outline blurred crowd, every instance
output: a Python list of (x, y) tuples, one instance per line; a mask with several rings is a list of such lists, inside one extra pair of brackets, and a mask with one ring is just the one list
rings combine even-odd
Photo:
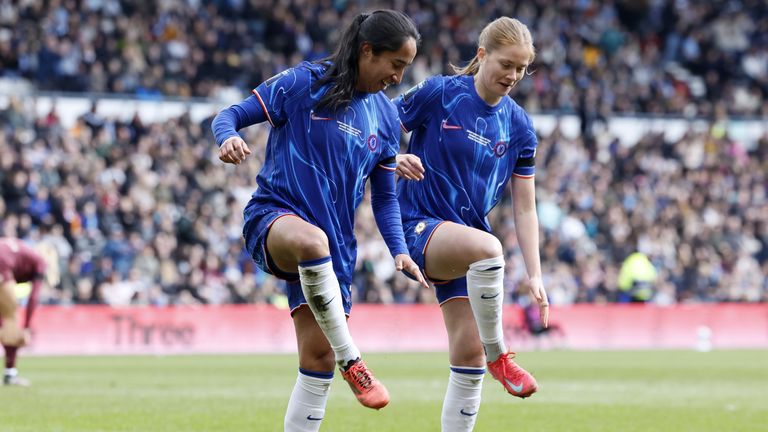
[[(537, 160), (537, 184), (545, 285), (554, 304), (642, 300), (661, 304), (720, 301), (768, 301), (768, 134), (755, 143), (744, 143), (728, 134), (728, 122), (741, 115), (768, 117), (768, 6), (762, 1), (697, 2), (681, 0), (613, 1), (412, 1), (381, 3), (408, 12), (424, 36), (419, 56), (396, 92), (472, 57), (479, 30), (494, 14), (514, 15), (530, 25), (539, 51), (533, 73), (514, 90), (514, 98), (531, 112), (573, 112), (581, 119), (581, 134), (573, 139), (557, 129), (541, 137)], [(63, 124), (55, 107), (46, 115), (36, 115), (31, 98), (12, 98), (0, 114), (0, 235), (51, 243), (59, 253), (62, 281), (40, 295), (47, 304), (173, 305), (182, 304), (265, 303), (288, 307), (280, 282), (256, 268), (242, 246), (242, 211), (263, 161), (268, 126), (257, 125), (242, 132), (254, 153), (238, 167), (221, 164), (210, 131), (210, 118), (198, 123), (186, 115), (165, 122), (145, 123), (137, 115), (126, 121), (102, 115), (96, 103), (71, 126)], [(244, 91), (300, 60), (322, 58), (337, 36), (336, 31), (367, 3), (338, 0), (249, 0), (131, 2), (115, 0), (0, 0), (0, 77), (29, 80), (39, 89), (95, 93), (128, 93), (145, 98), (202, 96), (212, 98), (232, 87)], [(378, 235), (367, 197), (357, 212), (358, 263), (355, 275), (355, 301), (377, 303), (434, 302), (434, 295), (395, 272), (385, 244)], [(649, 132), (629, 147), (601, 125), (615, 113), (694, 115), (708, 120), (705, 127), (692, 127), (678, 140)], [(507, 301), (525, 303), (527, 297), (517, 289), (525, 271), (516, 241), (508, 198), (489, 217), (507, 252)], [(645, 280), (633, 271), (628, 258), (639, 255), (653, 266), (649, 295), (639, 294)]]
[[(102, 117), (95, 106), (70, 128), (63, 127), (54, 108), (46, 117), (31, 114), (31, 105), (14, 98), (0, 113), (0, 212), (3, 216), (0, 235), (53, 244), (59, 253), (62, 284), (41, 294), (42, 302), (54, 304), (178, 304), (271, 303), (284, 308), (287, 302), (280, 282), (256, 268), (242, 246), (242, 210), (254, 186), (254, 179), (263, 161), (268, 126), (258, 125), (243, 131), (254, 152), (247, 162), (237, 167), (220, 163), (210, 132), (210, 118), (198, 124), (185, 116), (160, 123), (145, 124), (136, 116), (128, 122)], [(647, 134), (635, 145), (627, 147), (605, 129), (598, 131), (593, 152), (582, 137), (568, 138), (557, 129), (541, 138), (537, 161), (537, 183), (545, 284), (553, 304), (622, 301), (621, 266), (632, 253), (641, 253), (657, 270), (648, 301), (664, 304), (694, 301), (768, 301), (768, 134), (749, 149), (726, 133), (727, 116), (700, 128), (691, 127), (681, 139), (669, 142), (663, 135)], [(355, 275), (355, 301), (383, 303), (434, 302), (434, 294), (395, 272), (392, 260), (376, 228), (367, 196), (357, 213), (358, 263)], [(507, 301), (525, 303), (527, 295), (517, 289), (525, 269), (516, 241), (510, 202), (504, 202), (491, 213), (491, 221), (507, 252)]]
[(699, 1), (689, 0), (537, 0), (518, 2), (503, 0), (401, 0), (379, 1), (323, 0), (166, 0), (154, 2), (119, 0), (0, 0), (0, 76), (21, 78), (32, 81), (42, 90), (124, 93), (150, 98), (169, 96), (215, 97), (233, 87), (243, 94), (267, 78), (302, 60), (323, 58), (334, 45), (339, 31), (357, 12), (385, 6), (404, 11), (414, 19), (423, 36), (420, 53), (405, 82), (408, 87), (430, 75), (449, 72), (449, 64), (461, 64), (473, 57), (479, 32), (492, 16), (507, 15), (519, 18), (531, 28), (539, 52), (530, 77), (516, 89), (517, 97), (529, 110), (571, 112), (586, 108), (594, 117), (614, 113), (669, 113), (679, 115), (712, 115), (721, 100), (731, 115), (767, 116), (768, 110), (768, 4), (763, 0)]

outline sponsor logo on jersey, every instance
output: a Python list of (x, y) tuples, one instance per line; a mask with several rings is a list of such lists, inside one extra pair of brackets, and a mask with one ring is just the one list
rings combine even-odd
[(313, 109), (310, 113), (310, 119), (314, 121), (324, 121), (333, 120), (332, 118), (328, 117), (320, 116), (316, 114), (315, 113)]
[(462, 128), (461, 126), (457, 125), (452, 125), (448, 123), (447, 119), (444, 119), (441, 124), (441, 128), (445, 130), (461, 130)]
[(338, 128), (342, 131), (359, 138), (361, 137), (362, 131), (353, 127), (353, 126), (337, 120)]
[(490, 140), (475, 132), (470, 130), (467, 130), (467, 135), (468, 139), (477, 143), (484, 146), (489, 146), (491, 141)]

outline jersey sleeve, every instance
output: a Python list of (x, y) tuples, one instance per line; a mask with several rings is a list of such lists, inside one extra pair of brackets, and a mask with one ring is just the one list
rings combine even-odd
[(435, 107), (441, 107), (440, 95), (442, 94), (443, 82), (442, 76), (436, 76), (423, 81), (406, 92), (393, 100), (397, 109), (399, 118), (404, 131), (408, 132), (417, 128), (428, 121)]
[(286, 122), (290, 108), (297, 99), (305, 96), (309, 91), (311, 72), (305, 67), (298, 66), (282, 72), (265, 81), (252, 91), (266, 116), (267, 120), (272, 127), (280, 127)]
[(538, 144), (538, 140), (530, 117), (521, 110), (513, 120), (514, 124), (519, 124), (516, 142), (516, 146), (520, 149), (518, 153), (518, 157), (515, 163), (513, 173), (516, 177), (529, 178), (534, 177), (535, 173), (535, 157)]

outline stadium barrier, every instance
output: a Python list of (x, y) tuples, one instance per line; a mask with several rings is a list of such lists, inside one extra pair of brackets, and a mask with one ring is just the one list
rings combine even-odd
[[(291, 353), (296, 351), (292, 321), (287, 311), (267, 305), (228, 305), (224, 306), (157, 308), (150, 307), (114, 308), (104, 306), (40, 307), (33, 321), (33, 341), (24, 354), (49, 355), (184, 354), (224, 353)], [(583, 350), (643, 349), (699, 349), (768, 348), (768, 304), (708, 304), (667, 307), (611, 304), (607, 305), (577, 305), (553, 308), (550, 322), (561, 330), (552, 338), (559, 347)], [(439, 308), (435, 305), (376, 305), (363, 304), (355, 306), (349, 322), (353, 336), (363, 352), (447, 351), (447, 340)], [(507, 306), (505, 310), (505, 329), (512, 349), (524, 351), (541, 347), (542, 338), (532, 336), (526, 331), (520, 307)]]

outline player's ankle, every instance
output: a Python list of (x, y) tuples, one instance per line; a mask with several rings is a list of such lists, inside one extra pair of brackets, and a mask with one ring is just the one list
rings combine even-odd
[(345, 372), (349, 370), (355, 364), (361, 360), (361, 359), (362, 358), (358, 357), (357, 358), (350, 360), (349, 360), (345, 365), (343, 359), (340, 363), (340, 367), (343, 372)]

